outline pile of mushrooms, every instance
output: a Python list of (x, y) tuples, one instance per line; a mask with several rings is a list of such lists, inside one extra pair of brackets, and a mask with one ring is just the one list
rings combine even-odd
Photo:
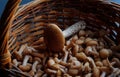
[[(113, 51), (107, 46), (105, 45), (107, 44), (104, 38), (98, 37), (96, 37), (96, 33), (90, 30), (83, 29), (73, 36), (68, 40), (62, 40), (64, 44), (63, 49), (57, 50), (56, 48), (56, 53), (54, 49), (46, 48), (50, 46), (45, 45), (44, 40), (46, 43), (46, 41), (43, 37), (39, 39), (39, 40), (35, 42), (30, 46), (29, 46), (26, 44), (22, 45), (20, 49), (12, 54), (14, 54), (14, 56), (13, 61), (12, 61), (15, 66), (19, 68), (22, 72), (26, 73), (33, 77), (119, 77), (120, 75), (120, 59), (112, 54), (115, 51)], [(60, 41), (63, 36), (61, 34), (60, 38), (61, 36)], [(54, 41), (54, 40), (54, 38), (52, 38), (53, 40), (50, 41)], [(52, 45), (54, 46), (54, 42), (53, 43)], [(55, 37), (57, 36), (56, 34)], [(55, 47), (57, 47), (56, 45)], [(50, 38), (50, 35), (49, 36)]]

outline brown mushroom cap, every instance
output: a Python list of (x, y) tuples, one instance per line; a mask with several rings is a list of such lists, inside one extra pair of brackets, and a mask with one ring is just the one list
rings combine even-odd
[(30, 70), (32, 65), (30, 64), (25, 65), (27, 66), (19, 65), (19, 67), (20, 69), (25, 72), (25, 71), (29, 71)]
[(79, 53), (78, 53), (75, 55), (78, 60), (86, 61), (87, 59), (87, 55), (86, 57), (85, 53), (81, 52)]
[(101, 49), (99, 52), (101, 58), (105, 58), (109, 57), (110, 53), (109, 55), (110, 51), (107, 49)]
[(98, 42), (94, 40), (91, 40), (87, 42), (86, 45), (89, 46), (94, 46), (98, 45)]
[(45, 29), (44, 32), (44, 38), (46, 45), (47, 46), (49, 50), (57, 52), (55, 51), (61, 51), (63, 48), (65, 43), (65, 39), (61, 29), (56, 25), (54, 24), (48, 24)]

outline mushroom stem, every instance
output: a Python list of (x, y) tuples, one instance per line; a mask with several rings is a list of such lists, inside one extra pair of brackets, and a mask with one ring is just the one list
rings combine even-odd
[(98, 55), (99, 55), (94, 46), (88, 46), (87, 48), (86, 46), (85, 53), (88, 55), (92, 55), (96, 57), (98, 57)]
[(36, 68), (37, 70), (37, 65), (40, 64), (38, 63), (42, 61), (37, 57), (35, 57), (34, 63), (33, 63), (31, 71), (28, 73), (32, 76), (34, 76), (37, 71)]
[(21, 65), (26, 66), (28, 61), (30, 57), (29, 55), (26, 55), (23, 61), (23, 64)]
[(63, 59), (63, 62), (67, 62), (68, 57), (68, 53), (69, 52), (65, 51), (65, 55)]
[(76, 33), (80, 30), (85, 29), (86, 25), (87, 24), (83, 21), (80, 21), (72, 25), (68, 28), (63, 31), (63, 34), (65, 38), (69, 38), (70, 37)]
[(37, 71), (36, 68), (39, 62), (37, 61), (36, 60), (33, 64), (32, 69), (35, 73)]
[(16, 60), (21, 60), (22, 58), (22, 54), (25, 49), (27, 46), (27, 44), (23, 45), (22, 45), (19, 50), (20, 51), (15, 51), (14, 53), (16, 58), (18, 59)]
[(23, 45), (22, 45), (19, 50), (18, 53), (20, 56), (24, 50), (27, 46), (27, 44)]
[(13, 63), (16, 67), (20, 64), (22, 63), (20, 62), (18, 62), (17, 59), (13, 59)]
[(29, 55), (26, 55), (23, 61), (23, 64), (18, 66), (20, 67), (19, 68), (23, 71), (29, 71), (31, 67), (31, 64), (27, 63), (30, 57)]
[(89, 73), (84, 76), (86, 77), (92, 77), (92, 73)]
[(105, 77), (106, 76), (106, 72), (103, 71), (101, 75), (99, 76), (101, 77)]
[(38, 71), (37, 72), (34, 77), (41, 77), (44, 72), (40, 70)]

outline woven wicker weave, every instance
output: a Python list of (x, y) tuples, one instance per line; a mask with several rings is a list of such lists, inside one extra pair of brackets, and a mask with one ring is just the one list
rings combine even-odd
[[(80, 20), (84, 20), (87, 24), (86, 28), (96, 32), (99, 31), (106, 31), (105, 34), (106, 35), (112, 39), (117, 47), (120, 43), (120, 5), (112, 2), (108, 2), (107, 0), (103, 1), (104, 0), (35, 0), (31, 2), (21, 6), (19, 8), (14, 16), (14, 20), (12, 25), (10, 28), (10, 33), (8, 47), (8, 48), (12, 55), (14, 51), (18, 51), (21, 46), (22, 45), (28, 43), (26, 44), (30, 45), (36, 41), (40, 38), (44, 36), (43, 33), (44, 26), (48, 23), (54, 23), (56, 24), (63, 30), (73, 24)], [(101, 37), (103, 36), (99, 35), (97, 36)], [(14, 55), (11, 57), (14, 58)]]

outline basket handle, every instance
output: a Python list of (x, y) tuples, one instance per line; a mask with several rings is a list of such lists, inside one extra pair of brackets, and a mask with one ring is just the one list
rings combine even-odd
[(12, 24), (13, 18), (16, 11), (21, 1), (22, 0), (8, 0), (8, 1), (5, 7), (5, 10), (4, 10), (0, 20), (0, 68), (10, 68), (11, 64), (10, 66), (11, 60), (11, 55), (8, 49), (8, 43), (9, 33), (9, 29)]

